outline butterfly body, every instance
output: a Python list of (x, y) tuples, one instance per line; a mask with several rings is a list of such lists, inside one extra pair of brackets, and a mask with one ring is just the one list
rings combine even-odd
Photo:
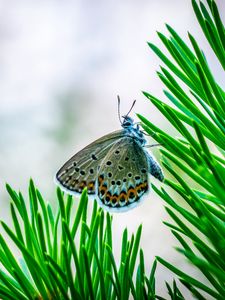
[(73, 156), (70, 160), (66, 162), (56, 175), (56, 182), (67, 192), (71, 194), (81, 193), (86, 186), (89, 195), (94, 195), (102, 207), (109, 211), (119, 212), (128, 210), (138, 205), (149, 190), (149, 173), (161, 181), (163, 181), (163, 173), (159, 165), (156, 161), (153, 156), (148, 153), (145, 148), (146, 140), (142, 131), (140, 130), (139, 125), (134, 123), (133, 119), (126, 115), (122, 123), (122, 129), (106, 135), (90, 144)]

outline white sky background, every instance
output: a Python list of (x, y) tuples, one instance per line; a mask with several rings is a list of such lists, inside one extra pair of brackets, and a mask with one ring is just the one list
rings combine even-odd
[[(194, 35), (205, 52), (219, 83), (223, 84), (223, 74), (207, 44), (196, 21), (190, 2), (185, 0), (113, 1), (27, 1), (23, 0), (19, 1), (8, 0), (0, 2), (0, 127), (1, 131), (0, 146), (0, 174), (1, 218), (7, 221), (9, 217), (9, 201), (4, 188), (5, 181), (25, 192), (30, 176), (49, 200), (53, 199), (55, 188), (52, 179), (56, 170), (73, 154), (88, 143), (104, 134), (119, 128), (119, 122), (117, 114), (117, 94), (121, 95), (121, 108), (124, 113), (128, 111), (133, 99), (138, 99), (134, 111), (143, 114), (165, 130), (167, 125), (160, 114), (141, 93), (142, 89), (162, 98), (163, 86), (155, 73), (159, 68), (160, 61), (148, 47), (146, 41), (161, 45), (155, 31), (166, 32), (165, 23), (169, 24), (187, 41), (187, 30)], [(142, 247), (146, 254), (146, 263), (150, 266), (156, 254), (189, 270), (188, 265), (183, 266), (183, 260), (171, 247), (176, 244), (169, 231), (161, 222), (167, 218), (162, 201), (153, 192), (143, 205), (134, 210), (122, 215), (114, 215), (115, 240), (120, 239), (120, 233), (124, 227), (128, 227), (130, 233), (136, 230), (139, 224), (143, 222)], [(160, 266), (157, 271), (158, 281), (158, 291), (165, 290), (164, 280), (171, 281), (173, 275)], [(115, 245), (116, 254), (121, 250), (117, 248), (118, 241)], [(153, 151), (158, 156), (158, 148)], [(222, 0), (217, 2), (223, 7)], [(165, 292), (158, 293), (165, 296)]]

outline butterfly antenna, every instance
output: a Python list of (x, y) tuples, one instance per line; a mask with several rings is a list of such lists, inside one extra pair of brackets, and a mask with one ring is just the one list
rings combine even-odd
[(132, 105), (130, 109), (126, 115), (127, 117), (129, 115), (133, 108), (136, 102), (136, 100), (134, 100)]
[(118, 115), (120, 123), (122, 124), (121, 116), (120, 111), (120, 99), (119, 95), (117, 95), (118, 103)]

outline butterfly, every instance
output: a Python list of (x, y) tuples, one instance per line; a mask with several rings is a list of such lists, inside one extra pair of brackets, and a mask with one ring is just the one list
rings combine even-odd
[(143, 132), (140, 128), (139, 124), (135, 122), (129, 115), (135, 103), (135, 101), (126, 115), (122, 116), (122, 121), (120, 115), (120, 99), (118, 96), (118, 113), (122, 129), (108, 134), (96, 140), (78, 152), (63, 165), (56, 174), (55, 179), (57, 184), (66, 192), (73, 195), (81, 193), (86, 186), (88, 195), (93, 195), (97, 200), (100, 206), (111, 212), (121, 212), (126, 211), (135, 207), (142, 202), (144, 195), (150, 190), (149, 181), (149, 173), (162, 182), (164, 178), (163, 171), (153, 155), (146, 150), (146, 139)]

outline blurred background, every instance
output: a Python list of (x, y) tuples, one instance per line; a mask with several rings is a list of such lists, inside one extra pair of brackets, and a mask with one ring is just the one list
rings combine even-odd
[[(177, 135), (160, 114), (143, 95), (141, 91), (147, 91), (163, 99), (163, 86), (155, 73), (161, 63), (147, 45), (147, 40), (163, 48), (157, 36), (156, 31), (166, 32), (165, 23), (169, 24), (187, 41), (187, 31), (191, 32), (204, 50), (210, 65), (220, 84), (223, 84), (221, 71), (199, 28), (191, 6), (191, 1), (170, 0), (128, 1), (111, 0), (107, 1), (56, 1), (46, 0), (32, 1), (1, 0), (0, 5), (0, 126), (1, 133), (0, 142), (0, 217), (10, 224), (9, 198), (5, 190), (5, 182), (10, 183), (15, 189), (19, 189), (26, 194), (29, 178), (32, 177), (46, 199), (56, 206), (53, 177), (58, 168), (77, 151), (95, 139), (120, 127), (117, 112), (117, 94), (121, 96), (121, 111), (126, 114), (135, 98), (137, 102), (133, 112), (143, 114), (158, 126), (172, 134)], [(141, 206), (124, 214), (114, 214), (114, 241), (115, 251), (118, 256), (120, 251), (118, 247), (122, 231), (126, 226), (130, 233), (136, 231), (139, 224), (143, 223), (143, 231), (141, 245), (145, 253), (146, 265), (150, 268), (155, 255), (159, 255), (187, 271), (195, 272), (173, 248), (177, 243), (162, 222), (167, 219), (162, 200), (152, 192)], [(161, 296), (166, 296), (164, 281), (172, 281), (172, 274), (160, 266), (157, 270), (157, 288)], [(159, 148), (152, 151), (159, 160)], [(217, 2), (220, 8), (225, 6), (221, 0)], [(149, 139), (149, 143), (153, 143), (154, 139)], [(224, 10), (220, 9), (223, 18)]]

